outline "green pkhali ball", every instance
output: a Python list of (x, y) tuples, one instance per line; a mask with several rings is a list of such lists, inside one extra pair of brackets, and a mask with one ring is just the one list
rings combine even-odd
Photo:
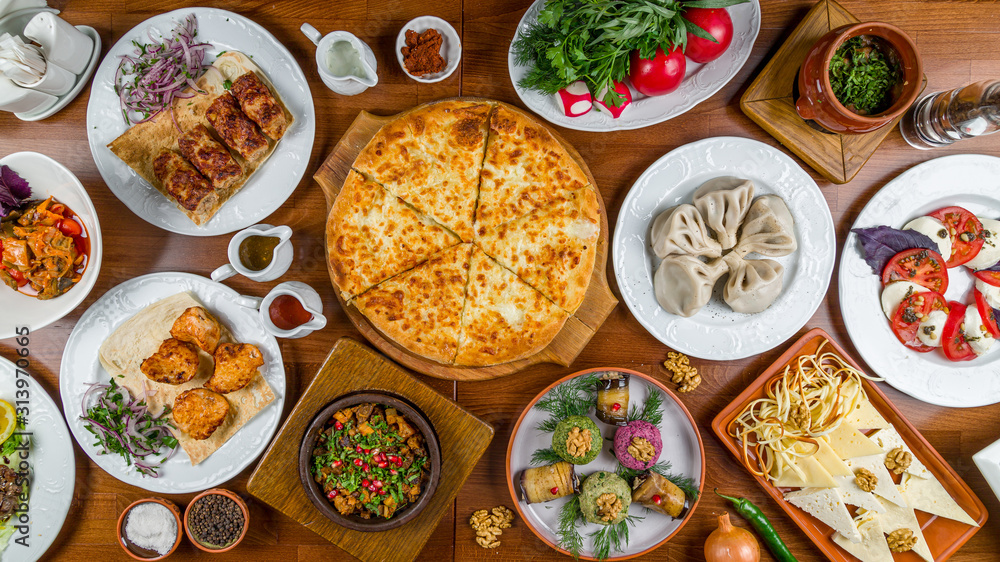
[[(611, 472), (599, 471), (588, 476), (582, 485), (580, 496), (580, 507), (585, 519), (589, 522), (605, 525), (612, 525), (620, 522), (626, 518), (631, 500), (631, 488), (625, 480)], [(616, 516), (608, 520), (603, 519), (605, 515), (598, 504), (598, 499), (605, 494), (614, 494), (621, 503), (620, 510)]]
[[(599, 455), (603, 442), (603, 438), (596, 423), (587, 416), (570, 416), (558, 424), (553, 434), (552, 443), (552, 448), (561, 458), (573, 464), (585, 464), (591, 462)], [(571, 435), (578, 440), (587, 436), (589, 431), (589, 448), (585, 445), (575, 449), (575, 455), (570, 452), (569, 441)], [(574, 435), (574, 429), (578, 431)]]

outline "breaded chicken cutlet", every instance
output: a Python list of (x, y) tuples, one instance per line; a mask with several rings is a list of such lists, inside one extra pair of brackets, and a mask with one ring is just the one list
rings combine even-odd
[(190, 381), (197, 375), (200, 361), (197, 346), (175, 338), (171, 338), (163, 341), (157, 352), (143, 361), (139, 369), (151, 380), (161, 383), (177, 385)]
[(221, 337), (221, 328), (217, 320), (203, 307), (198, 306), (188, 308), (176, 319), (170, 331), (171, 336), (181, 341), (193, 344), (210, 354), (215, 354)]
[(264, 362), (261, 351), (254, 345), (243, 343), (225, 343), (218, 346), (214, 356), (215, 360), (215, 369), (213, 374), (203, 386), (222, 395), (239, 390), (247, 386)]
[(175, 398), (172, 410), (173, 419), (178, 429), (190, 435), (192, 439), (201, 440), (208, 439), (225, 420), (230, 410), (230, 405), (224, 396), (205, 388), (196, 388), (185, 391)]

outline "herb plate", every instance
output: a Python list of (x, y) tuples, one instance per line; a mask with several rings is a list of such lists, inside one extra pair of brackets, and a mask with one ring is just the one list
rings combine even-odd
[(570, 129), (598, 132), (637, 129), (663, 122), (684, 113), (716, 93), (736, 75), (748, 59), (761, 25), (761, 12), (759, 0), (755, 0), (726, 8), (734, 24), (734, 33), (731, 45), (720, 58), (706, 64), (695, 63), (688, 58), (685, 77), (680, 88), (664, 96), (647, 97), (632, 88), (633, 102), (617, 120), (594, 109), (579, 117), (566, 117), (555, 97), (520, 87), (519, 83), (529, 68), (515, 64), (513, 45), (519, 35), (528, 25), (537, 21), (539, 14), (547, 0), (536, 0), (529, 8), (520, 21), (508, 51), (508, 71), (515, 89), (522, 102), (532, 111), (550, 122)]
[[(622, 368), (595, 368), (575, 373), (561, 379), (546, 388), (529, 403), (515, 424), (506, 453), (506, 481), (515, 507), (520, 517), (537, 537), (549, 546), (564, 554), (571, 554), (559, 546), (559, 517), (563, 506), (571, 500), (571, 496), (543, 503), (527, 504), (519, 499), (517, 480), (522, 470), (533, 467), (530, 461), (534, 451), (551, 447), (551, 433), (537, 430), (538, 425), (550, 418), (550, 413), (535, 407), (538, 402), (553, 390), (574, 380), (595, 373), (612, 371), (630, 374), (630, 402), (633, 407), (641, 407), (651, 392), (659, 390), (663, 394), (662, 421), (659, 425), (663, 447), (659, 460), (670, 462), (669, 472), (693, 479), (701, 495), (705, 477), (705, 460), (703, 444), (694, 420), (685, 406), (667, 387), (649, 375)], [(633, 503), (628, 514), (643, 518), (629, 528), (629, 541), (623, 541), (621, 552), (611, 551), (608, 560), (624, 560), (645, 554), (665, 544), (686, 524), (696, 509), (699, 501), (689, 499), (688, 509), (681, 520), (655, 513)], [(615, 428), (594, 419), (605, 438), (605, 447), (593, 462), (575, 466), (582, 482), (584, 476), (600, 470), (615, 471), (619, 464), (611, 451)], [(576, 528), (583, 537), (580, 559), (596, 560), (594, 540), (588, 535), (604, 528), (600, 524), (580, 524)], [(592, 407), (589, 415), (594, 420)]]
[[(856, 234), (849, 232), (842, 253), (839, 272), (840, 306), (846, 328), (860, 355), (873, 371), (895, 388), (924, 402), (947, 407), (977, 407), (1000, 402), (1000, 353), (997, 345), (983, 356), (967, 362), (950, 362), (940, 350), (921, 354), (900, 344), (885, 317), (880, 302), (881, 280), (864, 261)], [(958, 204), (977, 215), (992, 218), (1000, 217), (1000, 157), (967, 154), (940, 157), (915, 166), (893, 179), (871, 198), (859, 215), (851, 229), (886, 225), (899, 229), (910, 220), (944, 207)], [(973, 276), (963, 267), (949, 269), (949, 285), (945, 298), (964, 303), (972, 302)]]

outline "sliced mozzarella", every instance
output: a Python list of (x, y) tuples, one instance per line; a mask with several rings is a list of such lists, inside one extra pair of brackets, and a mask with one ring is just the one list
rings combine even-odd
[(941, 335), (948, 316), (945, 312), (938, 310), (934, 310), (922, 319), (918, 327), (917, 336), (920, 342), (927, 346), (934, 347), (942, 347), (942, 342)]
[(930, 290), (922, 286), (908, 281), (895, 281), (887, 285), (883, 290), (881, 296), (881, 302), (883, 310), (887, 318), (891, 320), (902, 301), (914, 293), (925, 292)]
[(977, 356), (986, 353), (992, 346), (995, 341), (985, 328), (985, 324), (980, 315), (977, 306), (973, 305), (969, 305), (966, 309), (963, 332), (968, 342)]
[(947, 229), (943, 223), (932, 217), (925, 216), (912, 220), (903, 227), (904, 230), (914, 230), (927, 236), (936, 243), (939, 249), (939, 253), (946, 261), (950, 258), (952, 250), (952, 241)]
[(964, 265), (969, 268), (974, 269), (980, 269), (992, 266), (1000, 260), (1000, 221), (979, 217), (983, 227), (983, 235), (984, 243), (979, 252), (975, 257)]
[(975, 284), (976, 288), (983, 294), (987, 303), (993, 308), (1000, 308), (1000, 288), (989, 284), (979, 279), (976, 279)]

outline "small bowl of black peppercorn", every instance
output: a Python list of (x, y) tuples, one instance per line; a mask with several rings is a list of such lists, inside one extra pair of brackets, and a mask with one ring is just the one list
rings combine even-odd
[(184, 516), (184, 529), (189, 540), (201, 550), (212, 553), (226, 552), (238, 545), (245, 536), (249, 525), (249, 510), (243, 499), (233, 492), (223, 489), (211, 489), (199, 494), (188, 504)]

